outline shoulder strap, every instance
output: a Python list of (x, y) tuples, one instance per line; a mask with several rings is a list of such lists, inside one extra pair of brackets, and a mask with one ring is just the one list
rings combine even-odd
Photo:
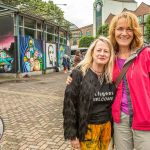
[(127, 71), (129, 67), (132, 63), (134, 59), (133, 59), (125, 65), (122, 69), (119, 75), (116, 80), (115, 84), (116, 88), (117, 88), (120, 82), (124, 76)]
[[(117, 88), (122, 79), (127, 71), (129, 67), (132, 63), (136, 57), (135, 57), (129, 61), (126, 65), (124, 65), (121, 71), (116, 80), (115, 84), (116, 88)], [(147, 46), (145, 47), (143, 47), (137, 50), (136, 55), (137, 56), (144, 48), (149, 47)]]

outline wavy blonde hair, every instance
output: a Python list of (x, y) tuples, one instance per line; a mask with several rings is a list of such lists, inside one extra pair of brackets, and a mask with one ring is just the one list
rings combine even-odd
[(109, 27), (109, 38), (113, 46), (115, 51), (119, 50), (119, 46), (115, 38), (115, 29), (119, 19), (124, 18), (126, 19), (127, 23), (130, 27), (131, 28), (133, 29), (133, 39), (130, 45), (131, 50), (134, 51), (141, 47), (143, 44), (143, 39), (141, 30), (139, 25), (137, 16), (130, 12), (124, 12), (120, 13), (121, 14), (115, 16), (112, 20)]
[(105, 77), (107, 83), (111, 83), (112, 81), (112, 73), (114, 65), (114, 52), (113, 47), (109, 39), (105, 37), (101, 36), (99, 37), (95, 40), (94, 41), (90, 46), (87, 51), (84, 58), (77, 66), (78, 67), (79, 67), (82, 72), (83, 76), (85, 75), (88, 69), (92, 66), (93, 60), (93, 52), (96, 45), (98, 41), (101, 41), (108, 45), (110, 52), (110, 58), (108, 62), (104, 67), (104, 71)]

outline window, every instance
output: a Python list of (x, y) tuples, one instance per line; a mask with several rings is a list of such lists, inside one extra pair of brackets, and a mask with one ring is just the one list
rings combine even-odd
[(24, 28), (23, 27), (19, 27), (19, 33), (20, 35), (24, 35)]
[(140, 24), (142, 23), (142, 16), (138, 16), (139, 25)]
[(73, 45), (77, 45), (77, 39), (75, 37), (73, 40)]
[(42, 32), (41, 31), (37, 31), (37, 39), (42, 39)]
[(58, 35), (55, 35), (55, 42), (58, 43)]
[(144, 17), (144, 21), (145, 23), (149, 14), (145, 14)]
[(59, 33), (60, 38), (60, 42), (61, 44), (65, 44), (66, 40), (66, 37), (67, 35), (65, 31), (61, 30)]
[(64, 44), (68, 43), (67, 42), (66, 37), (64, 40)]
[(19, 16), (19, 26), (23, 26), (23, 16)]
[(36, 38), (42, 40), (42, 35), (43, 31), (42, 28), (42, 23), (37, 21), (36, 28)]
[(31, 29), (25, 28), (25, 35), (32, 36), (30, 37), (35, 38), (35, 31)]
[(86, 36), (91, 36), (91, 35), (90, 31), (87, 31), (86, 34)]
[(35, 38), (35, 32), (36, 34), (35, 30), (36, 32), (35, 26), (36, 28), (36, 21), (31, 19), (25, 18), (24, 19), (24, 34), (32, 37), (33, 38)]
[(35, 29), (36, 21), (35, 20), (27, 19), (29, 18), (24, 18), (24, 26), (30, 28)]
[(63, 44), (63, 39), (64, 38), (60, 37), (60, 43)]
[(54, 34), (54, 26), (47, 26), (47, 32), (50, 33)]
[(55, 32), (53, 33), (58, 34), (58, 28), (55, 28)]
[(42, 24), (38, 22), (37, 23), (37, 28), (38, 30), (42, 30)]
[(53, 35), (52, 34), (48, 34), (47, 32), (47, 40), (48, 42), (52, 42), (53, 40)]
[(44, 33), (46, 33), (46, 38), (47, 36), (46, 41), (51, 42), (55, 42), (55, 36), (54, 32), (55, 34), (55, 30), (54, 26), (51, 25), (47, 25), (47, 29), (45, 30), (48, 31)]
[(82, 37), (82, 32), (79, 32), (79, 37)]

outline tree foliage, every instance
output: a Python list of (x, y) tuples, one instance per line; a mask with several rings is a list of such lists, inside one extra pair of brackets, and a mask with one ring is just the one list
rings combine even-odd
[(146, 20), (146, 33), (145, 31), (146, 40), (149, 44), (150, 42), (150, 16), (149, 14)]
[(97, 36), (102, 35), (107, 37), (108, 36), (108, 32), (109, 28), (108, 24), (103, 24), (105, 25), (99, 26), (97, 34)]
[(20, 10), (21, 11), (35, 13), (33, 14), (39, 15), (47, 19), (54, 20), (58, 23), (62, 25), (63, 25), (68, 22), (64, 19), (64, 13), (57, 5), (53, 3), (54, 2), (50, 0), (47, 2), (40, 0), (1, 0), (2, 3), (12, 6), (19, 8)]
[(90, 36), (84, 36), (86, 37), (82, 37), (79, 41), (79, 47), (89, 47), (92, 42), (94, 41), (94, 37)]

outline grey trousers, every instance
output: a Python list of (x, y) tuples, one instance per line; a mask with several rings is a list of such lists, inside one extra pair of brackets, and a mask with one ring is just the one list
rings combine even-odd
[(130, 126), (129, 128), (129, 116), (124, 113), (121, 113), (121, 123), (117, 124), (118, 123), (114, 123), (114, 142), (116, 150), (134, 150), (132, 149), (139, 150), (150, 150), (150, 131), (144, 131), (136, 130), (132, 130)]

